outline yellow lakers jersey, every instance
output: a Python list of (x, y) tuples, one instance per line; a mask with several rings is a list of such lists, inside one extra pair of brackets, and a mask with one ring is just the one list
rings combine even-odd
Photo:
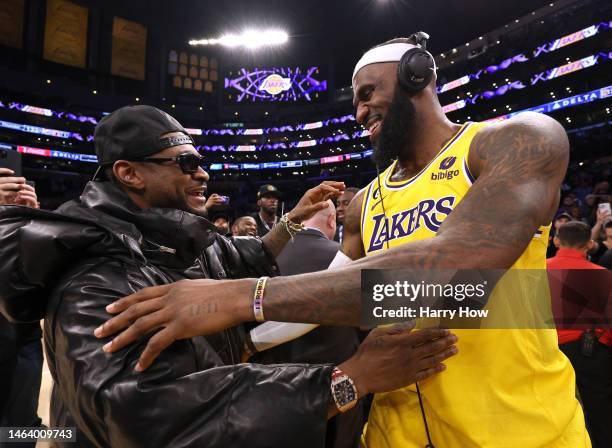
[[(469, 448), (473, 447), (516, 448), (547, 447), (582, 448), (591, 446), (586, 430), (581, 407), (575, 397), (575, 375), (570, 363), (558, 348), (555, 329), (482, 329), (478, 330), (452, 330), (458, 337), (459, 354), (445, 362), (447, 370), (418, 384), (433, 445), (439, 448)], [(427, 166), (412, 178), (401, 181), (391, 181), (396, 163), (392, 165), (366, 187), (362, 207), (361, 234), (366, 255), (371, 255), (399, 245), (434, 237), (442, 223), (466, 194), (474, 181), (468, 166), (468, 154), (471, 141), (485, 123), (466, 123), (445, 145)], [(376, 395), (362, 440), (368, 448), (422, 448), (428, 443), (415, 385), (395, 391)], [(550, 226), (539, 228), (530, 243), (512, 268), (545, 269), (545, 256)]]

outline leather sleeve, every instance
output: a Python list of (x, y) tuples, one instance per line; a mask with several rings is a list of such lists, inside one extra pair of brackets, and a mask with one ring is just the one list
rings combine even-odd
[(14, 206), (0, 208), (0, 290), (0, 310), (10, 321), (23, 323), (37, 322), (44, 317), (47, 298), (50, 292), (47, 286), (67, 264), (73, 262), (80, 246), (86, 241), (95, 241), (101, 239), (103, 235), (92, 233), (84, 234), (82, 225), (66, 222), (58, 223), (41, 219), (34, 221), (29, 218), (30, 213), (45, 216), (45, 212)]
[(229, 278), (241, 278), (250, 277), (273, 276), (279, 275), (279, 270), (274, 257), (268, 251), (260, 238), (256, 237), (235, 237), (227, 238), (219, 235), (216, 243), (221, 249), (228, 263), (227, 269)]
[(147, 340), (141, 341), (112, 355), (102, 352), (102, 345), (111, 339), (99, 340), (93, 336), (94, 329), (109, 318), (104, 306), (147, 285), (138, 271), (124, 263), (109, 260), (101, 264), (86, 266), (62, 280), (51, 301), (45, 332), (51, 370), (63, 403), (79, 428), (95, 446), (138, 447), (164, 446), (179, 447), (318, 447), (324, 444), (331, 366), (302, 364), (267, 366), (252, 364), (224, 365), (204, 337), (178, 341), (167, 348), (145, 372), (137, 373), (133, 370)]

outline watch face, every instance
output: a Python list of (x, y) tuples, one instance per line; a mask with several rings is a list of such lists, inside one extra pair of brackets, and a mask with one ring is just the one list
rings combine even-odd
[(345, 378), (334, 385), (333, 391), (335, 400), (339, 407), (344, 406), (356, 400), (357, 399), (354, 388), (349, 379)]

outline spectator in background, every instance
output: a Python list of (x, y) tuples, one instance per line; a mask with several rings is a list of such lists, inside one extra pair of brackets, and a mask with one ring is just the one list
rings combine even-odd
[(204, 206), (205, 211), (206, 215), (210, 216), (211, 210), (212, 209), (219, 206), (226, 205), (226, 201), (224, 197), (215, 193), (212, 193), (208, 198)]
[(583, 223), (588, 224), (587, 219), (584, 218), (582, 212), (581, 206), (580, 206), (576, 203), (569, 208), (569, 213), (572, 218), (572, 220), (583, 222)]
[(342, 242), (345, 213), (348, 206), (351, 201), (355, 195), (359, 192), (359, 188), (349, 187), (338, 197), (337, 202), (337, 208), (336, 217), (337, 225), (335, 234), (333, 239), (340, 243)]
[[(280, 364), (289, 362), (322, 364), (343, 362), (355, 353), (359, 345), (358, 331), (354, 328), (348, 327), (320, 326), (310, 332), (295, 340), (256, 354), (250, 361), (265, 364)], [(340, 245), (332, 240), (336, 230), (336, 211), (332, 201), (328, 201), (329, 207), (318, 212), (311, 218), (303, 222), (306, 228), (295, 236), (293, 241), (288, 243), (276, 259), (282, 275), (293, 275), (324, 270), (328, 268), (338, 251)], [(363, 404), (361, 401), (356, 407), (345, 413), (328, 420), (325, 448), (356, 448), (359, 444), (363, 415)], [(337, 201), (342, 200), (342, 194)]]
[(598, 200), (598, 196), (592, 194), (588, 194), (585, 199), (582, 211), (583, 216), (586, 217), (589, 225), (594, 225), (596, 221), (596, 216)]
[[(594, 448), (607, 447), (612, 439), (612, 414), (609, 407), (612, 402), (612, 331), (601, 329), (582, 330), (578, 329), (558, 329), (559, 346), (570, 360), (576, 373), (577, 386), (583, 405), (587, 425)], [(547, 260), (547, 270), (568, 269), (605, 269), (586, 260), (586, 254), (594, 245), (589, 227), (581, 222), (573, 221), (560, 226), (554, 241), (560, 246), (556, 256)], [(574, 309), (575, 303), (561, 303), (564, 299), (553, 292), (552, 297), (553, 307), (560, 310)], [(589, 353), (588, 344), (588, 338), (594, 338), (592, 349)], [(578, 314), (572, 316), (555, 316), (565, 318), (575, 318)], [(567, 287), (574, 290), (577, 286), (573, 283)]]
[(612, 250), (609, 249), (599, 258), (598, 263), (601, 266), (609, 270), (612, 270)]
[(21, 205), (33, 208), (39, 208), (38, 202), (35, 190), (33, 186), (26, 183), (26, 179), (23, 177), (14, 177), (14, 171), (7, 168), (0, 167), (0, 205)]
[(559, 207), (559, 212), (567, 213), (569, 214), (571, 207), (579, 204), (574, 193), (571, 192), (567, 194), (562, 198), (560, 209)]
[[(578, 199), (584, 202), (586, 198), (592, 191), (592, 178), (585, 173), (580, 175), (575, 184), (577, 186), (572, 190), (576, 195)], [(584, 216), (588, 216), (586, 213)]]
[[(42, 373), (43, 357), (41, 340), (42, 334), (39, 322), (27, 324), (11, 324), (0, 314), (0, 426), (4, 427), (17, 426), (24, 426), (33, 427), (40, 426), (42, 420), (37, 416), (38, 402)], [(40, 208), (34, 186), (26, 184), (26, 178), (14, 176), (14, 171), (7, 168), (0, 168), (0, 205), (19, 205), (35, 208)], [(28, 442), (18, 446), (35, 448), (36, 442)]]
[(549, 242), (547, 250), (547, 258), (551, 258), (555, 255), (557, 251), (557, 247), (554, 243), (554, 238), (560, 227), (564, 224), (572, 220), (572, 216), (567, 213), (563, 212), (558, 214), (553, 223), (553, 226), (550, 232), (549, 238)]
[(232, 226), (232, 236), (258, 236), (258, 227), (256, 222), (254, 218), (250, 216), (243, 216), (237, 219), (236, 219)]
[(591, 232), (591, 239), (594, 240), (594, 245), (590, 252), (591, 260), (595, 263), (599, 263), (601, 257), (608, 251), (612, 249), (612, 217), (610, 213), (598, 210), (597, 217), (597, 221)]
[(218, 229), (218, 232), (222, 235), (226, 236), (230, 234), (230, 226), (229, 219), (227, 216), (223, 215), (218, 215), (214, 218), (213, 222), (214, 226)]
[(598, 183), (597, 183), (594, 188), (593, 190), (593, 194), (600, 195), (608, 195), (610, 192), (610, 185), (608, 181), (602, 181)]
[(259, 209), (258, 213), (251, 216), (256, 220), (257, 230), (257, 235), (263, 237), (278, 221), (277, 212), (279, 200), (281, 196), (279, 190), (273, 185), (268, 184), (261, 186), (257, 194), (257, 205)]

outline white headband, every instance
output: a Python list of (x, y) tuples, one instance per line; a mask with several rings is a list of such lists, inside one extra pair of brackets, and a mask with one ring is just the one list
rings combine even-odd
[[(352, 79), (353, 82), (358, 71), (365, 66), (376, 63), (393, 62), (399, 62), (404, 53), (413, 48), (421, 48), (412, 44), (399, 42), (401, 43), (392, 43), (371, 49), (363, 55), (354, 68)], [(434, 72), (436, 69), (434, 61)]]

